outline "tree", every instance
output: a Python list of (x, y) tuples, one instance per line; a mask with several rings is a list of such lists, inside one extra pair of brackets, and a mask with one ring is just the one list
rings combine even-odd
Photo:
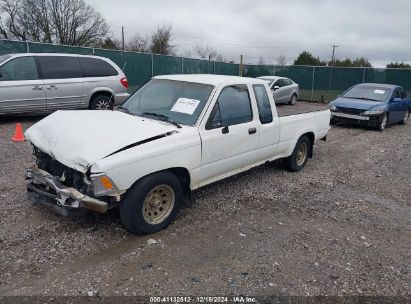
[(342, 60), (337, 59), (334, 64), (335, 66), (344, 67), (372, 67), (371, 63), (365, 57), (361, 57), (353, 60), (349, 58)]
[(280, 66), (285, 66), (286, 64), (286, 56), (284, 55), (280, 55), (277, 59), (277, 65)]
[(359, 57), (361, 58), (357, 58), (353, 60), (352, 64), (354, 64), (351, 66), (356, 67), (372, 67), (372, 65), (367, 58), (363, 57)]
[(150, 50), (153, 53), (159, 54), (170, 55), (174, 53), (174, 48), (176, 47), (171, 44), (172, 38), (172, 26), (170, 25), (162, 25), (164, 26), (159, 26), (156, 31), (151, 37)]
[(126, 46), (126, 50), (130, 51), (148, 53), (146, 52), (150, 52), (150, 38), (147, 36), (144, 37), (137, 33), (137, 34), (132, 37), (128, 42)]
[(217, 51), (213, 48), (210, 46), (196, 44), (193, 48), (194, 53), (204, 60), (211, 60), (218, 56)]
[(300, 53), (296, 60), (294, 61), (294, 65), (305, 65), (320, 66), (324, 66), (325, 64), (325, 62), (321, 61), (319, 57), (315, 58), (311, 53), (307, 51), (302, 51), (304, 52)]
[(107, 35), (109, 27), (103, 16), (82, 0), (0, 0), (0, 12), (1, 16), (0, 25), (0, 36), (7, 39), (11, 38), (23, 41), (27, 39), (31, 41), (63, 44), (67, 45), (86, 46), (93, 46), (100, 45)]
[(389, 64), (387, 64), (386, 68), (394, 68), (407, 69), (411, 69), (411, 65), (407, 63), (401, 62), (392, 62)]
[(223, 55), (219, 54), (215, 57), (215, 61), (220, 62), (225, 62), (226, 60)]
[(121, 42), (115, 39), (113, 39), (109, 37), (108, 36), (99, 46), (100, 48), (105, 49), (121, 49), (120, 43)]

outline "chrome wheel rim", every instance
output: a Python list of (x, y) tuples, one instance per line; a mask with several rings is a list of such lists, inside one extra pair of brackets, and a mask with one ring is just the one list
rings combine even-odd
[(293, 95), (291, 102), (291, 103), (293, 106), (296, 102), (297, 98), (294, 96)]
[(109, 100), (101, 99), (96, 102), (96, 110), (106, 110), (110, 109), (110, 104)]
[(410, 113), (406, 113), (403, 121), (404, 121), (404, 123), (408, 120)]
[(381, 123), (381, 129), (385, 129), (387, 122), (387, 118), (386, 114), (383, 118), (383, 119)]
[(157, 186), (150, 191), (145, 198), (142, 211), (144, 220), (148, 223), (152, 225), (159, 224), (166, 220), (171, 213), (174, 207), (175, 201), (175, 197), (174, 190), (168, 185), (164, 184)]
[(296, 158), (296, 162), (298, 166), (302, 166), (306, 160), (307, 156), (308, 147), (306, 143), (302, 143), (298, 148)]

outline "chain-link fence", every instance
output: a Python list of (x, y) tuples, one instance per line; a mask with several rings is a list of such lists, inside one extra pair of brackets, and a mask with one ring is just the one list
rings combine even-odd
[(331, 101), (348, 89), (353, 86), (360, 83), (380, 83), (393, 84), (402, 86), (411, 94), (411, 69), (383, 69), (373, 68), (327, 67), (299, 66), (264, 66), (246, 65), (244, 68), (244, 75), (250, 77), (255, 77), (273, 75), (287, 77), (299, 84), (300, 90), (300, 94), (299, 99), (313, 101)]
[[(168, 74), (204, 74), (239, 75), (239, 64), (219, 62), (190, 58), (141, 53), (93, 48), (78, 47), (39, 43), (4, 40), (0, 40), (0, 55), (11, 53), (23, 53), (27, 52), (36, 53), (52, 52), (61, 53), (87, 54), (107, 57), (116, 63), (125, 73), (129, 81), (131, 91), (135, 90), (154, 76)], [(400, 85), (411, 93), (411, 69), (388, 69), (366, 68), (331, 67), (297, 66), (274, 66), (244, 65), (243, 70), (243, 76), (252, 77), (267, 76), (271, 75), (287, 77), (298, 83), (300, 87), (300, 94), (299, 99), (313, 101), (330, 101), (355, 84), (367, 82), (386, 83)]]

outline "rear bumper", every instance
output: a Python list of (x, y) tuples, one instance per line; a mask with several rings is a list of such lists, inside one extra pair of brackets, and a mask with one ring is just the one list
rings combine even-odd
[(39, 203), (43, 203), (49, 207), (54, 207), (55, 211), (61, 214), (69, 213), (73, 209), (85, 208), (92, 211), (100, 213), (105, 213), (108, 209), (108, 203), (86, 195), (73, 188), (65, 186), (58, 180), (47, 172), (34, 166), (27, 171), (26, 177), (28, 181), (27, 188), (28, 194), (28, 198), (34, 202)]
[(364, 126), (375, 127), (379, 124), (382, 118), (383, 117), (378, 115), (374, 116), (367, 116), (348, 114), (337, 112), (331, 112), (331, 119), (335, 122), (350, 123), (354, 123), (359, 124)]
[(130, 95), (131, 94), (124, 92), (126, 93), (118, 93), (114, 94), (114, 105), (120, 105), (126, 101)]

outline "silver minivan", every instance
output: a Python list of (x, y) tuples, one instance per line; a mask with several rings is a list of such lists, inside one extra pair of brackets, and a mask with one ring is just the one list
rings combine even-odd
[(45, 53), (35, 54), (26, 53), (24, 54), (10, 54), (0, 56), (0, 114), (34, 114), (45, 113), (63, 109), (112, 109), (114, 105), (122, 104), (129, 96), (127, 92), (128, 81), (121, 69), (109, 59), (102, 57), (83, 55)]

